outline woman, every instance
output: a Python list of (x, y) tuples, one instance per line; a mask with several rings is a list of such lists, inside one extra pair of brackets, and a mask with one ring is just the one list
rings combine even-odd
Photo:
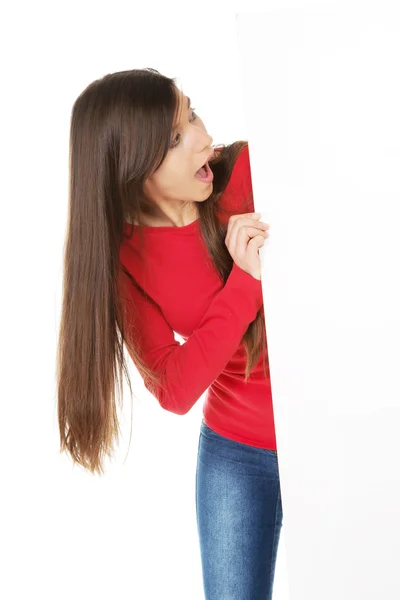
[[(268, 226), (254, 213), (248, 145), (241, 140), (215, 149), (203, 123), (173, 80), (152, 69), (115, 72), (93, 82), (80, 95), (73, 106), (70, 134), (70, 183), (69, 216), (64, 263), (64, 288), (58, 352), (58, 416), (62, 451), (68, 451), (74, 461), (93, 473), (103, 473), (103, 457), (111, 454), (119, 433), (115, 397), (116, 371), (121, 395), (123, 369), (132, 392), (123, 352), (124, 344), (146, 385), (164, 409), (183, 416), (206, 391), (200, 434), (196, 478), (196, 508), (206, 600), (265, 600), (271, 597), (282, 512), (263, 308), (259, 250), (268, 234)], [(185, 339), (184, 345), (175, 340), (174, 330)]]

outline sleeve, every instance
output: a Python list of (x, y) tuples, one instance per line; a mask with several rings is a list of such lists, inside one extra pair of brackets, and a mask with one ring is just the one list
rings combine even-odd
[(222, 222), (226, 224), (232, 214), (241, 214), (255, 212), (249, 151), (249, 147), (247, 143), (239, 153), (235, 162), (231, 176), (226, 188), (218, 201), (218, 206), (220, 213)]
[(249, 150), (248, 143), (242, 150), (238, 158), (238, 170), (239, 180), (238, 184), (244, 203), (243, 213), (255, 212), (254, 203), (252, 181)]
[(186, 414), (221, 372), (238, 348), (249, 325), (256, 317), (263, 302), (261, 281), (251, 276), (234, 263), (224, 287), (213, 299), (198, 325), (189, 338), (182, 345), (177, 341), (159, 306), (130, 281), (122, 301), (127, 303), (125, 309), (127, 322), (124, 329), (134, 331), (138, 337), (139, 349), (142, 358), (147, 366), (162, 375), (164, 386), (154, 390), (143, 377), (145, 387), (156, 397), (162, 408), (179, 415)]

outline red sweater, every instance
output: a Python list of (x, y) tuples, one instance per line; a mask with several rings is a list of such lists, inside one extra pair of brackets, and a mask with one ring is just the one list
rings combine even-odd
[[(224, 286), (215, 268), (206, 262), (205, 247), (201, 244), (199, 219), (186, 226), (143, 227), (143, 245), (141, 249), (137, 226), (133, 226), (132, 239), (125, 237), (120, 250), (120, 261), (137, 283), (140, 289), (129, 283), (129, 298), (122, 298), (128, 309), (128, 327), (133, 326), (140, 336), (142, 356), (150, 367), (165, 373), (166, 390), (149, 388), (145, 379), (143, 384), (156, 397), (162, 408), (180, 415), (186, 414), (206, 391), (203, 407), (203, 419), (212, 430), (232, 440), (260, 448), (276, 450), (276, 443), (268, 362), (266, 356), (266, 369), (268, 377), (264, 377), (262, 353), (247, 382), (244, 382), (246, 355), (241, 339), (263, 304), (261, 281), (244, 272), (235, 262)], [(238, 156), (228, 184), (219, 201), (229, 215), (220, 218), (226, 222), (231, 214), (241, 214), (254, 211), (248, 146), (245, 146)], [(125, 222), (124, 233), (129, 236), (132, 226)], [(186, 341), (182, 344), (174, 338), (174, 331)]]

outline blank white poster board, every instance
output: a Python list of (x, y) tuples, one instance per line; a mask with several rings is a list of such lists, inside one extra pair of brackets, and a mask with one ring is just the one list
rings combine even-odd
[(291, 600), (399, 600), (400, 592), (400, 353), (400, 10), (398, 2), (361, 3), (349, 1), (313, 8), (296, 1), (293, 7), (277, 4), (260, 12), (238, 12), (236, 20), (244, 109), (247, 120), (255, 209), (262, 212), (262, 220), (270, 224), (270, 236), (261, 250), (262, 279), (283, 506), (283, 533)]

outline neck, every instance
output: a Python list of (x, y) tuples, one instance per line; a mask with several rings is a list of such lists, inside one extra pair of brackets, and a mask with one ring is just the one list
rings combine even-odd
[[(199, 214), (196, 202), (191, 202), (186, 208), (185, 212), (181, 211), (178, 213), (167, 215), (160, 210), (160, 208), (155, 215), (155, 211), (150, 212), (142, 212), (140, 215), (140, 225), (153, 227), (172, 226), (180, 227), (188, 225), (198, 219)], [(139, 225), (138, 221), (134, 219), (134, 224)], [(130, 219), (126, 219), (130, 222)]]

